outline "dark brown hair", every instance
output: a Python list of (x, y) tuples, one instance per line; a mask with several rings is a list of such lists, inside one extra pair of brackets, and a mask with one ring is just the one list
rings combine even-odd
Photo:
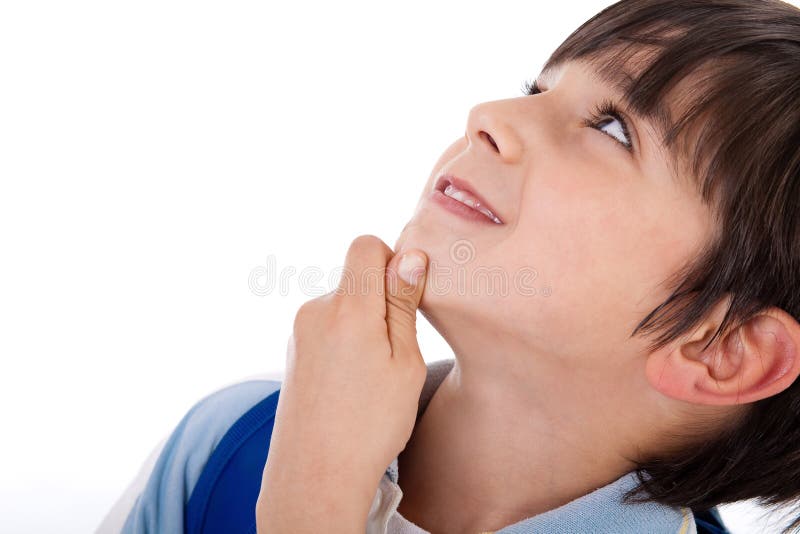
[[(630, 336), (660, 332), (650, 346), (651, 352), (673, 342), (699, 323), (720, 301), (731, 298), (723, 320), (706, 345), (770, 307), (779, 307), (800, 322), (800, 9), (778, 0), (623, 0), (608, 7), (575, 30), (550, 56), (543, 70), (569, 60), (587, 61), (623, 92), (627, 109), (657, 125), (662, 143), (676, 162), (685, 161), (703, 200), (714, 212), (717, 233), (706, 247), (670, 280), (671, 295), (639, 323)], [(748, 404), (736, 426), (666, 457), (651, 459), (638, 464), (639, 486), (625, 495), (628, 502), (652, 501), (704, 511), (722, 503), (755, 498), (760, 505), (795, 504), (800, 496), (800, 380), (773, 397)], [(674, 88), (683, 80), (692, 90)], [(675, 109), (666, 103), (683, 99)], [(799, 516), (789, 528), (800, 526)]]

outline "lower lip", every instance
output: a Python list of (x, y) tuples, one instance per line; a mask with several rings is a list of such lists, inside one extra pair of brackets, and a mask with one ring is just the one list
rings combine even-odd
[(498, 226), (495, 222), (491, 220), (479, 211), (475, 210), (464, 204), (446, 195), (439, 190), (435, 190), (431, 193), (431, 197), (434, 202), (448, 211), (466, 220)]

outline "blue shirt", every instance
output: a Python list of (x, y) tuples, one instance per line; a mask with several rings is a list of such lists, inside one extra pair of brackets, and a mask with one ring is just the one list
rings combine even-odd
[[(123, 528), (124, 533), (185, 533), (185, 511), (202, 474), (223, 438), (229, 438), (258, 405), (264, 412), (264, 400), (280, 390), (280, 380), (253, 380), (230, 386), (203, 399), (190, 410), (170, 436), (161, 452), (142, 492), (135, 501)], [(656, 503), (621, 503), (622, 494), (636, 485), (635, 472), (630, 472), (611, 483), (557, 508), (525, 519), (497, 530), (495, 534), (566, 533), (584, 532), (607, 533), (696, 534), (695, 518), (691, 509), (684, 507), (676, 508)], [(424, 534), (428, 533), (396, 512), (403, 494), (397, 482), (399, 478), (397, 457), (387, 468), (378, 488), (368, 516), (367, 534)], [(421, 394), (417, 418), (421, 415), (433, 394), (452, 367), (454, 360), (449, 359), (429, 363), (427, 377)], [(252, 469), (253, 483), (260, 483), (263, 461)], [(262, 446), (265, 459), (269, 443), (268, 438)], [(268, 409), (274, 415), (274, 402)], [(271, 435), (271, 423), (267, 435)]]

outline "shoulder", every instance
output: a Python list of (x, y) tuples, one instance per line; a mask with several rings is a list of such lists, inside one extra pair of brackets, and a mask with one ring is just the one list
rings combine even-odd
[(251, 407), (269, 395), (280, 389), (282, 382), (275, 380), (248, 380), (221, 389), (203, 398), (190, 409), (179, 424), (175, 432), (181, 431), (181, 442), (185, 445), (191, 445), (194, 450), (199, 446), (203, 450), (212, 450), (217, 444), (229, 427)]
[(118, 532), (124, 521), (123, 532), (184, 532), (184, 508), (209, 458), (232, 425), (254, 406), (280, 389), (282, 383), (278, 375), (274, 374), (267, 378), (254, 378), (225, 387), (201, 399), (189, 410), (166, 440), (151, 468), (147, 464), (103, 523), (99, 532)]

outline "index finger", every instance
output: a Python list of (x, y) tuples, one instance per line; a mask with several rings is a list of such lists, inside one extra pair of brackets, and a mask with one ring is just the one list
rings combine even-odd
[(385, 277), (386, 265), (394, 254), (393, 250), (379, 238), (373, 235), (366, 234), (357, 237), (352, 242), (347, 252), (343, 272), (335, 293), (357, 306), (374, 307), (378, 310), (385, 309)]

